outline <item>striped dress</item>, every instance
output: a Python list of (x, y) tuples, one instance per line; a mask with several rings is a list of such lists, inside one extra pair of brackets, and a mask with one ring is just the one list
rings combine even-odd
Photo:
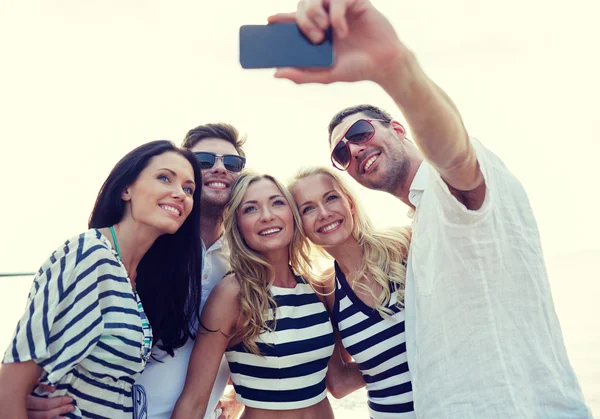
[(67, 241), (43, 264), (34, 279), (25, 313), (18, 324), (12, 341), (4, 355), (3, 363), (34, 361), (42, 368), (41, 383), (57, 386), (56, 392), (51, 394), (38, 387), (33, 391), (37, 396), (50, 397), (67, 395), (74, 398), (75, 411), (62, 416), (70, 418), (131, 418), (133, 413), (132, 398), (132, 387), (135, 375), (143, 370), (152, 342), (151, 331), (136, 293), (132, 289), (126, 272), (108, 240), (95, 228)]
[(335, 302), (332, 314), (332, 321), (339, 330), (343, 346), (359, 365), (365, 381), (368, 394), (368, 407), (372, 419), (412, 419), (416, 417), (414, 412), (411, 379), (407, 361), (404, 322), (404, 311), (395, 306), (396, 292), (392, 293), (388, 307), (395, 314), (385, 318), (358, 298), (348, 283), (342, 271), (335, 263), (336, 281)]
[[(302, 278), (296, 277), (297, 285), (291, 289), (272, 286), (271, 292), (277, 304), (275, 328), (273, 332), (264, 332), (255, 339), (263, 357), (249, 353), (241, 343), (227, 350), (225, 354), (229, 365), (238, 401), (249, 407), (273, 410), (288, 410), (309, 407), (323, 400), (327, 394), (325, 378), (329, 359), (334, 351), (334, 341), (333, 330), (327, 310), (312, 288)], [(272, 310), (269, 314), (269, 322), (273, 319)]]

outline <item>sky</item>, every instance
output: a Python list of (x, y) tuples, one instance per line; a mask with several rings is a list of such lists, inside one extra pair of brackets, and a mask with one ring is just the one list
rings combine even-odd
[[(5, 175), (0, 187), (0, 226), (0, 272), (33, 271), (66, 239), (84, 230), (97, 193), (112, 166), (127, 152), (142, 143), (162, 138), (180, 143), (188, 129), (207, 122), (228, 121), (248, 135), (247, 149), (248, 167), (286, 180), (302, 165), (330, 165), (325, 129), (331, 116), (341, 108), (360, 103), (372, 103), (387, 109), (402, 122), (402, 118), (392, 101), (373, 83), (298, 86), (288, 81), (274, 79), (272, 70), (242, 70), (238, 61), (238, 35), (241, 24), (265, 24), (268, 14), (295, 9), (296, 0), (219, 1), (97, 0), (0, 0), (0, 165)], [(425, 70), (455, 101), (471, 134), (500, 156), (526, 187), (538, 221), (546, 256), (600, 250), (596, 167), (600, 149), (597, 111), (600, 94), (598, 49), (600, 4), (596, 0), (504, 2), (422, 0), (418, 2), (376, 0), (372, 2), (390, 19), (401, 39), (414, 51)], [(354, 185), (374, 223), (380, 227), (408, 224), (404, 204), (385, 194)]]

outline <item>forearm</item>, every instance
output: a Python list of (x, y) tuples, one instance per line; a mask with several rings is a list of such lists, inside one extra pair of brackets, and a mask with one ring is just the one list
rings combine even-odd
[(336, 374), (327, 374), (327, 387), (331, 394), (336, 398), (342, 398), (351, 393), (365, 386), (365, 382), (360, 371), (357, 363), (353, 361), (351, 362), (346, 362)]
[[(7, 388), (2, 388), (0, 391), (0, 406), (3, 406), (0, 410), (0, 419), (27, 419), (26, 401), (27, 395), (11, 391)], [(9, 387), (3, 385), (1, 387)]]
[(23, 363), (3, 364), (0, 367), (0, 406), (3, 406), (0, 410), (0, 419), (27, 419), (27, 410), (26, 405), (27, 399), (27, 395), (30, 394), (40, 374), (41, 368), (36, 365), (33, 361), (28, 361)]
[(342, 386), (338, 389), (338, 393), (340, 398), (345, 396), (361, 388), (363, 388), (366, 384), (364, 380), (361, 372), (356, 362), (351, 362), (344, 365), (343, 373)]
[[(448, 173), (456, 168), (469, 162), (475, 155), (459, 112), (456, 106), (446, 93), (433, 82), (424, 72), (411, 52), (407, 50), (399, 51), (398, 57), (387, 75), (380, 83), (381, 85), (397, 104), (409, 125), (415, 141), (426, 159), (443, 174)], [(452, 185), (460, 189), (469, 189), (462, 185)]]
[(196, 418), (200, 419), (204, 417), (207, 409), (207, 405), (201, 398), (195, 397), (191, 394), (187, 394), (183, 393), (179, 398), (176, 404), (170, 419), (191, 419)]

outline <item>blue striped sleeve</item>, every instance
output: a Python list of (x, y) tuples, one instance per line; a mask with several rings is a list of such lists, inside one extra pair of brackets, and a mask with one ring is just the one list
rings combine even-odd
[(104, 329), (101, 301), (97, 279), (103, 275), (114, 275), (118, 267), (110, 261), (114, 258), (110, 250), (100, 244), (99, 240), (88, 232), (70, 240), (54, 252), (50, 258), (43, 264), (35, 278), (25, 312), (18, 324), (11, 343), (4, 356), (3, 363), (23, 362), (32, 360), (39, 364), (48, 375), (48, 381), (54, 384), (75, 366), (88, 356), (97, 344)]

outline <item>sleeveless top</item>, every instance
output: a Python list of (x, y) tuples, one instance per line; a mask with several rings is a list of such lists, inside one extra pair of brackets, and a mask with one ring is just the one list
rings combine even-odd
[(404, 312), (395, 305), (397, 293), (393, 290), (388, 307), (394, 314), (384, 318), (376, 311), (361, 301), (351, 288), (339, 266), (335, 262), (336, 283), (334, 308), (332, 314), (332, 322), (339, 330), (343, 346), (358, 364), (366, 384), (369, 411), (372, 419), (412, 419), (416, 417), (414, 412), (411, 379), (407, 360), (404, 321)]
[(334, 339), (333, 330), (327, 310), (310, 285), (302, 277), (296, 277), (297, 285), (292, 289), (273, 286), (269, 289), (277, 304), (275, 323), (273, 323), (273, 310), (269, 310), (268, 321), (274, 332), (263, 331), (255, 340), (262, 356), (251, 354), (241, 343), (229, 349), (225, 353), (231, 372), (231, 376), (238, 401), (249, 407), (273, 410), (288, 410), (309, 407), (323, 400), (327, 394), (325, 377), (328, 363), (334, 349)]

